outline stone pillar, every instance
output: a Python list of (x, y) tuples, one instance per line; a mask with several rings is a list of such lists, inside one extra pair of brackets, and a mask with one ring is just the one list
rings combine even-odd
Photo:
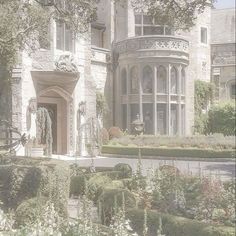
[(139, 72), (138, 70), (139, 78), (138, 76), (139, 82), (139, 110), (140, 120), (143, 121), (143, 107), (142, 102), (143, 98), (142, 100), (143, 95), (142, 84), (142, 75), (143, 67), (141, 63), (140, 65), (139, 63), (138, 68)]
[(167, 76), (167, 80), (168, 78), (167, 85), (167, 97), (168, 95), (167, 102), (167, 115), (166, 117), (167, 121), (166, 119), (167, 129), (167, 135), (170, 135), (171, 121), (171, 94), (170, 96), (171, 90), (170, 92), (171, 86), (171, 77), (170, 79), (171, 73), (171, 66), (169, 63), (167, 67), (166, 66)]
[(178, 70), (177, 85), (177, 91), (178, 97), (177, 101), (178, 107), (178, 122), (177, 133), (180, 137), (182, 134), (182, 125), (181, 108), (181, 95), (182, 79), (182, 73), (181, 75), (182, 66), (178, 66)]
[(131, 132), (131, 121), (130, 117), (131, 119), (130, 114), (130, 67), (128, 64), (127, 69), (127, 126), (128, 132)]
[(157, 66), (153, 66), (155, 67), (153, 68), (154, 74), (153, 79), (154, 79), (153, 84), (154, 88), (153, 86), (153, 111), (154, 127), (154, 135), (157, 135)]

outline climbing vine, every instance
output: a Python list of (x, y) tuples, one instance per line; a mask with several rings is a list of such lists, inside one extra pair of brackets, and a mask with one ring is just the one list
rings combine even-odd
[(53, 140), (52, 133), (52, 123), (48, 110), (45, 108), (39, 108), (37, 111), (36, 121), (37, 137), (37, 142), (40, 144), (46, 145), (45, 151), (45, 155), (47, 156), (51, 156), (52, 152), (52, 144)]

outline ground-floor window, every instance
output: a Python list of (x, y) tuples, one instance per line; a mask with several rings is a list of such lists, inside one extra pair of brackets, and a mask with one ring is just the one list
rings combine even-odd
[(170, 120), (170, 135), (176, 135), (177, 133), (177, 125), (178, 121), (177, 114), (178, 114), (177, 109), (177, 104), (171, 104)]
[(153, 104), (149, 103), (150, 104), (143, 104), (143, 114), (144, 130), (145, 128), (144, 133), (147, 134), (154, 134), (154, 130), (153, 123), (154, 125), (153, 118)]
[(166, 119), (167, 121), (167, 105), (165, 104), (157, 104), (157, 134), (162, 135), (167, 134), (166, 123), (167, 125)]
[(128, 105), (124, 104), (122, 106), (122, 128), (124, 131), (127, 130), (127, 106)]

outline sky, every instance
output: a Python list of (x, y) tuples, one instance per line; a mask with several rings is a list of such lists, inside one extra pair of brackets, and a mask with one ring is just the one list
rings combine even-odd
[(215, 6), (217, 9), (228, 8), (235, 7), (235, 0), (217, 0), (216, 4), (215, 2)]

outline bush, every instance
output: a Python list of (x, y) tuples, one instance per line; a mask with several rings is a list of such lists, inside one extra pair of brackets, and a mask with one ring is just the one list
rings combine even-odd
[(109, 132), (109, 138), (110, 140), (115, 138), (119, 138), (123, 136), (123, 134), (120, 128), (118, 127), (111, 127), (108, 132)]
[(117, 164), (114, 168), (115, 171), (119, 171), (122, 172), (122, 178), (130, 178), (132, 175), (132, 169), (130, 165), (122, 163), (118, 163), (120, 164)]
[(136, 200), (134, 196), (130, 191), (123, 189), (111, 189), (107, 188), (109, 189), (104, 189), (104, 191), (100, 196), (98, 200), (99, 203), (101, 207), (102, 216), (101, 216), (103, 224), (109, 225), (111, 221), (111, 219), (114, 214), (115, 209), (113, 208), (119, 208), (122, 206), (123, 200), (123, 195), (124, 197), (124, 203), (126, 208), (132, 208), (136, 206)]
[(3, 190), (2, 195), (3, 195), (2, 199), (4, 207), (8, 208), (15, 209), (24, 201), (30, 198), (36, 197), (38, 193), (47, 198), (52, 200), (56, 205), (62, 203), (66, 205), (69, 196), (70, 176), (70, 172), (69, 167), (66, 162), (44, 159), (37, 159), (27, 157), (23, 158), (18, 158), (20, 159), (11, 158), (11, 164), (7, 165), (1, 165), (1, 170), (6, 169), (7, 174), (3, 176), (0, 176), (0, 180), (3, 184), (2, 188)]
[(232, 136), (236, 135), (236, 125), (235, 127), (236, 117), (235, 102), (230, 102), (232, 103), (226, 103), (218, 105), (212, 106), (208, 114), (209, 118), (208, 119), (208, 132), (211, 133), (221, 133), (227, 136), (233, 135)]
[(109, 140), (109, 134), (106, 128), (102, 128), (101, 131), (101, 138), (103, 146), (104, 144), (108, 144)]
[(74, 195), (76, 196), (83, 195), (85, 194), (86, 182), (86, 177), (83, 175), (77, 175), (79, 176), (74, 176), (71, 178), (70, 185), (70, 195)]
[[(147, 211), (147, 225), (149, 229), (148, 236), (156, 236), (156, 233), (159, 226), (159, 219), (162, 218), (162, 224), (163, 234), (167, 236), (224, 236), (232, 236), (236, 234), (234, 228), (221, 226), (214, 226), (207, 223), (203, 223), (198, 221), (166, 214), (159, 213), (155, 211)], [(133, 209), (127, 211), (127, 218), (131, 220), (131, 226), (135, 232), (142, 236), (144, 221), (144, 210)]]
[(112, 181), (108, 176), (98, 175), (100, 174), (96, 174), (88, 180), (87, 187), (88, 198), (93, 201), (96, 202), (98, 198), (101, 194), (102, 193), (104, 188)]
[[(187, 148), (189, 149), (175, 148), (153, 148), (143, 147), (142, 149), (141, 147), (141, 152), (142, 158), (149, 157), (152, 159), (156, 157), (179, 157), (183, 158), (185, 157), (204, 158), (234, 158), (235, 156), (235, 150), (221, 150), (205, 149)], [(133, 157), (131, 158), (138, 158), (138, 153), (140, 148), (136, 147), (132, 147), (112, 146), (103, 146), (102, 151), (103, 154), (111, 154), (122, 155), (129, 155)]]

